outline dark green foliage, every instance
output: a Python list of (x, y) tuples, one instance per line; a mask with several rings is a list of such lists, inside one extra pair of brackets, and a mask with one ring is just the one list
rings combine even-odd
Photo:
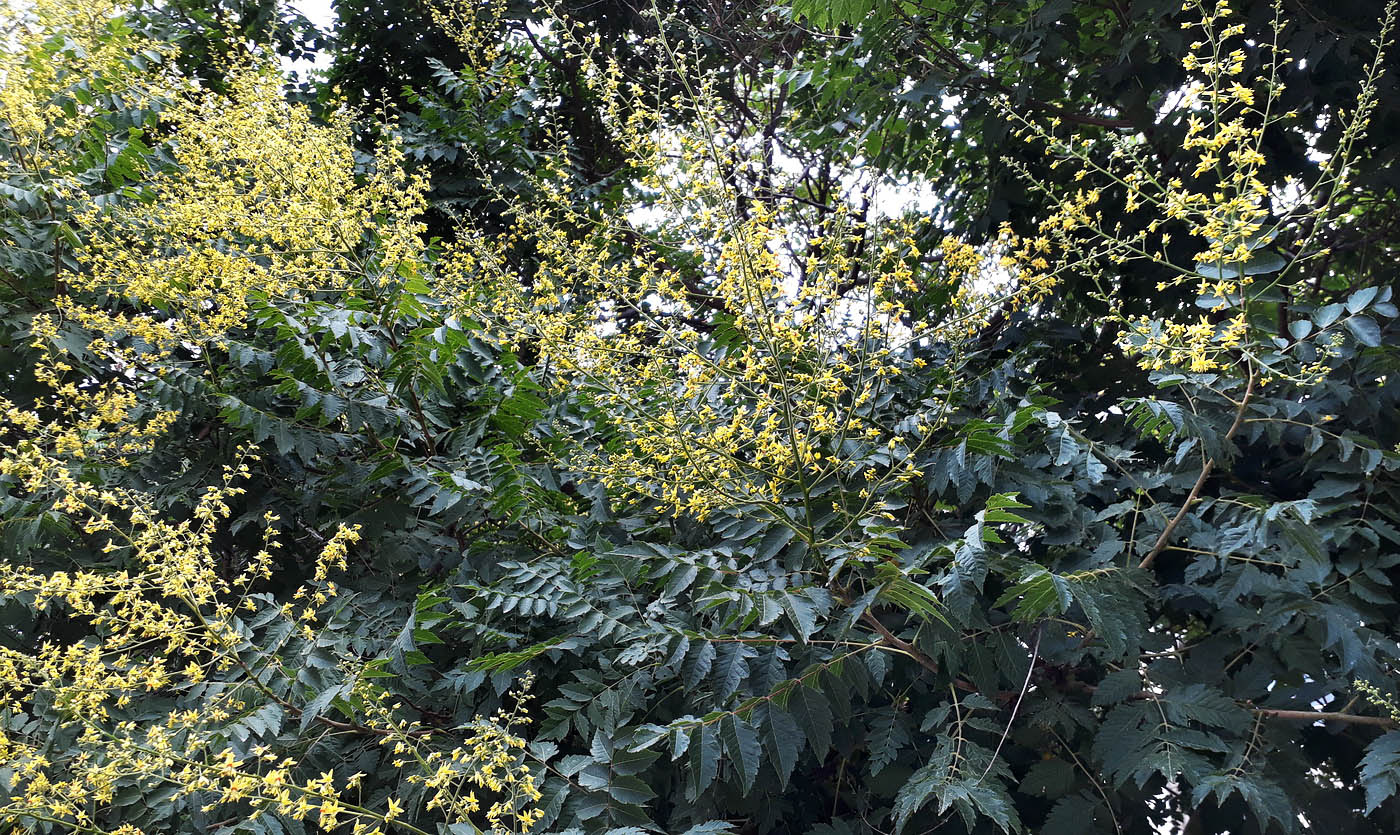
[[(1192, 832), (1393, 832), (1400, 826), (1400, 734), (1353, 687), (1363, 680), (1394, 696), (1400, 616), (1400, 354), (1395, 302), (1395, 80), (1385, 81), (1363, 181), (1317, 243), (1337, 256), (1267, 304), (1280, 361), (1295, 367), (1316, 359), (1306, 338), (1325, 330), (1340, 337), (1323, 382), (1306, 390), (1278, 382), (1255, 391), (1241, 413), (1244, 380), (1141, 372), (1099, 327), (1086, 281), (1032, 313), (1010, 313), (963, 348), (965, 389), (937, 442), (920, 455), (921, 479), (884, 499), (898, 526), (869, 524), (885, 558), (828, 573), (802, 538), (758, 508), (739, 508), (698, 522), (609, 494), (554, 454), (567, 441), (606, 448), (610, 429), (583, 403), (554, 392), (545, 368), (490, 347), (418, 282), (383, 296), (260, 303), (244, 331), (143, 388), (142, 397), (182, 415), (167, 444), (128, 471), (94, 473), (94, 479), (138, 482), (178, 515), (245, 441), (265, 453), (219, 553), (233, 576), (251, 554), (264, 512), (278, 512), (292, 544), (262, 595), (279, 603), (305, 578), (324, 534), (339, 522), (364, 525), (335, 614), (313, 641), (249, 622), (248, 669), (278, 695), (229, 720), (228, 744), (242, 754), (263, 743), (301, 760), (305, 774), (366, 772), (366, 797), (418, 791), (374, 776), (384, 754), (374, 737), (335, 728), (358, 715), (339, 658), (356, 657), (430, 727), (447, 730), (497, 708), (519, 673), (536, 676), (532, 756), (547, 765), (540, 831), (602, 833), (1107, 833), (1144, 835), (1189, 819)], [(1162, 96), (1180, 83), (1178, 4), (968, 4), (797, 0), (762, 16), (743, 4), (721, 4), (735, 30), (765, 46), (750, 56), (791, 90), (793, 156), (853, 159), (891, 175), (926, 175), (944, 196), (939, 219), (960, 232), (1030, 222), (1041, 208), (998, 161), (1015, 152), (985, 97), (1003, 91), (1033, 111), (1143, 131), (1171, 171), (1180, 127), (1154, 121)], [(439, 209), (493, 214), (539, 151), (540, 102), (573, 96), (566, 71), (530, 51), (530, 100), (506, 99), (457, 71), (453, 49), (416, 4), (341, 4), (334, 76), (365, 103), (387, 96), (403, 107), (407, 148), (432, 170)], [(36, 398), (27, 321), (52, 303), (57, 268), (72, 269), (68, 205), (55, 205), (34, 178), (7, 173), (1, 185), (0, 314), (0, 379), (14, 402)], [(1292, 6), (1285, 40), (1309, 65), (1289, 81), (1289, 107), (1326, 112), (1353, 90), (1375, 9), (1365, 3)], [(0, 481), (0, 535), (7, 559), (105, 565), (103, 554)], [(144, 140), (153, 117), (107, 101), (106, 155), (81, 174), (95, 199), (138, 181), (164, 161)], [(274, 821), (206, 820), (196, 802), (120, 793), (112, 819), (162, 831), (278, 833)], [(622, 199), (609, 140), (581, 94), (563, 115), (598, 203)], [(898, 379), (870, 417), (893, 426), (942, 391), (933, 372)], [(587, 24), (618, 38), (647, 29), (646, 17), (631, 6), (578, 4)], [(1124, 296), (1141, 311), (1170, 316), (1189, 300), (1147, 290), (1158, 276), (1126, 275)], [(25, 650), (64, 624), (31, 622), (6, 600), (1, 641)], [(1288, 137), (1278, 137), (1278, 171), (1312, 165)], [(1313, 721), (1271, 711), (1335, 711), (1374, 722)], [(697, 10), (693, 40), (720, 55), (733, 44), (704, 29)], [(458, 159), (471, 153), (500, 176), (488, 189)], [(259, 670), (260, 649), (276, 645), (296, 668)], [(1186, 510), (1154, 560), (1140, 566), (1183, 505)], [(949, 353), (937, 345), (914, 348), (936, 369)], [(115, 373), (91, 356), (74, 377)], [(835, 169), (813, 162), (813, 196)], [(962, 95), (948, 128), (942, 95)], [(1264, 4), (1246, 4), (1252, 26), (1265, 23)]]

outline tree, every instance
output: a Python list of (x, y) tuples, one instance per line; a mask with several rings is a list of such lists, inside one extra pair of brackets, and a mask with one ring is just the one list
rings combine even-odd
[[(1166, 824), (1201, 831), (1391, 830), (1396, 817), (1396, 418), (1393, 290), (1368, 261), (1318, 251), (1354, 239), (1394, 247), (1366, 150), (1391, 112), (1383, 35), (1348, 72), (1356, 102), (1311, 140), (1309, 115), (1289, 115), (1289, 24), (1193, 5), (1182, 45), (1140, 20), (1180, 118), (1180, 155), (1163, 162), (1164, 100), (1148, 97), (1126, 126), (1089, 79), (1108, 58), (1086, 9), (1058, 59), (1026, 80), (966, 78), (967, 118), (1005, 126), (1005, 145), (944, 145), (967, 202), (884, 211), (890, 188), (926, 164), (888, 142), (900, 120), (944, 118), (922, 96), (855, 141), (821, 122), (833, 108), (879, 108), (885, 56), (915, 48), (940, 12), (900, 3), (799, 4), (765, 15), (735, 4), (722, 39), (692, 7), (573, 24), (554, 8), (523, 34), (509, 8), (443, 4), (411, 41), (452, 40), (462, 65), (375, 64), (371, 28), (342, 30), (345, 66), (410, 85), (434, 76), (446, 98), (406, 94), (401, 119), (378, 125), (334, 104), (290, 97), (267, 58), (233, 51), (215, 83), (118, 4), (48, 2), (8, 10), (15, 34), (4, 55), (5, 248), (2, 461), (4, 766), (0, 811), (9, 826), (46, 831), (496, 831), (1151, 832)], [(995, 8), (981, 56), (992, 68), (1015, 67), (1024, 31), (1054, 40), (1062, 13)], [(1028, 199), (1003, 228), (983, 196), (1004, 187), (973, 175), (983, 153), (1019, 167)], [(1335, 151), (1284, 190), (1280, 140)], [(470, 182), (475, 198), (449, 223), (443, 176)], [(415, 169), (415, 150), (452, 146), (460, 156)], [(591, 35), (605, 25), (633, 34), (617, 49)]]

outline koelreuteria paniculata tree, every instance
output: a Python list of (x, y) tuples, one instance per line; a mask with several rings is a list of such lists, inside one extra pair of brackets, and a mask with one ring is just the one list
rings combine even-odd
[[(1341, 476), (1390, 481), (1400, 453), (1337, 423), (1336, 391), (1376, 391), (1388, 377), (1391, 287), (1366, 282), (1327, 304), (1294, 292), (1351, 182), (1352, 147), (1367, 130), (1396, 18), (1392, 3), (1335, 152), (1309, 181), (1264, 179), (1267, 131), (1307, 131), (1297, 114), (1279, 112), (1279, 67), (1294, 59), (1220, 4), (1188, 4), (1187, 81), (1165, 110), (1186, 118), (1191, 170), (1169, 176), (1137, 137), (1084, 132), (1002, 102), (1005, 118), (1071, 174), (1070, 183), (1033, 182), (1054, 208), (1033, 230), (959, 235), (904, 207), (859, 205), (860, 160), (834, 161), (836, 190), (818, 197), (777, 153), (792, 78), (705, 70), (658, 28), (637, 42), (664, 72), (638, 77), (557, 9), (550, 27), (509, 31), (506, 4), (443, 3), (434, 12), (471, 64), (439, 71), (459, 100), (535, 102), (528, 61), (566, 73), (624, 159), (610, 191), (578, 176), (568, 137), (550, 132), (517, 189), (495, 188), (505, 228), (465, 217), (452, 241), (425, 241), (431, 184), (390, 119), (357, 133), (358, 113), (288, 100), (280, 69), (257, 45), (229, 59), (218, 91), (176, 72), (177, 46), (138, 28), (123, 4), (42, 0), (6, 5), (0, 89), (7, 212), (51, 229), (52, 262), (33, 267), (50, 296), (25, 301), (24, 367), (4, 371), (34, 393), (0, 398), (4, 521), (61, 530), (63, 547), (0, 562), (0, 599), (22, 615), (0, 652), (0, 822), (35, 831), (466, 832), (781, 830), (784, 816), (829, 829), (961, 825), (964, 832), (1155, 827), (1202, 803), (1238, 804), (1260, 828), (1298, 829), (1301, 793), (1363, 789), (1365, 813), (1392, 801), (1399, 746), (1386, 695), (1397, 654), (1384, 626), (1395, 529), (1361, 518), (1332, 527)], [(1146, 385), (1094, 412), (1062, 414), (1043, 354), (1000, 344), (998, 327), (1049, 322), (1068, 278), (1089, 276), (1109, 312), (1093, 326), (1112, 333)], [(1266, 496), (1215, 478), (1249, 444), (1271, 443), (1294, 425), (1309, 431), (1300, 460), (1336, 446), (1310, 494)], [(202, 397), (235, 429), (217, 470), (152, 473)], [(1283, 768), (1298, 723), (1366, 734), (1358, 767)], [(1117, 277), (1125, 269), (1156, 269), (1166, 288), (1190, 287), (1196, 307), (1128, 317)], [(354, 495), (250, 515), (252, 485), (271, 472)], [(453, 564), (418, 559), (406, 593), (383, 568), (416, 537)], [(239, 399), (238, 378), (272, 376), (274, 397)], [(733, 130), (736, 100), (767, 130)], [(1281, 673), (1258, 660), (1273, 652), (1304, 659)], [(321, 529), (304, 521), (323, 504), (341, 518)], [(821, 790), (821, 811), (791, 798)]]

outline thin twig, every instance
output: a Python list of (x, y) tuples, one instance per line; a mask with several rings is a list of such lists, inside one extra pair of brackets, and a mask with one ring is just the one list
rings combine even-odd
[(1039, 624), (1037, 628), (1029, 667), (1023, 685), (1016, 701), (1013, 705), (1010, 716), (983, 774), (978, 779), (979, 783), (985, 778), (992, 768), (1010, 732), (1020, 707), (1026, 695), (1037, 660), (1039, 648), (1043, 631), (1043, 624)]

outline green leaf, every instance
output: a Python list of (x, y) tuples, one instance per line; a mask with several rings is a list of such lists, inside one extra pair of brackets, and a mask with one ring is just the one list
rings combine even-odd
[(708, 641), (701, 641), (693, 644), (689, 649), (682, 667), (684, 683), (688, 689), (694, 690), (708, 677), (717, 653), (713, 644)]
[(1360, 779), (1364, 787), (1366, 798), (1365, 813), (1368, 815), (1388, 799), (1395, 796), (1400, 780), (1400, 731), (1392, 730), (1372, 741), (1360, 763)]
[(899, 752), (909, 744), (910, 738), (905, 714), (897, 710), (889, 709), (874, 717), (866, 740), (869, 753), (867, 768), (870, 777), (876, 777), (897, 758)]
[(1323, 307), (1314, 312), (1312, 319), (1319, 329), (1324, 329), (1339, 319), (1344, 311), (1344, 306), (1339, 303), (1333, 303)]
[(1067, 611), (1073, 599), (1070, 582), (1065, 578), (1048, 571), (1042, 567), (1036, 567), (1018, 583), (1007, 590), (993, 605), (1000, 607), (1020, 598), (1012, 614), (1014, 618), (1023, 622), (1035, 621), (1048, 614), (1060, 614)]
[(1135, 669), (1122, 669), (1109, 673), (1101, 679), (1092, 697), (1092, 703), (1097, 706), (1101, 706), (1113, 704), (1127, 700), (1142, 692), (1143, 684), (1139, 672)]
[(1192, 805), (1200, 806), (1209, 795), (1214, 795), (1217, 803), (1221, 803), (1232, 794), (1240, 794), (1261, 822), (1278, 821), (1286, 829), (1291, 828), (1287, 810), (1291, 804), (1286, 796), (1276, 783), (1262, 778), (1258, 775), (1236, 770), (1223, 774), (1211, 774), (1197, 780), (1191, 796)]
[(815, 606), (803, 596), (784, 591), (781, 597), (781, 605), (783, 610), (787, 615), (797, 637), (805, 643), (818, 629)]
[(969, 829), (979, 816), (985, 816), (1003, 832), (1020, 831), (1021, 825), (1014, 804), (998, 780), (990, 777), (964, 774), (949, 768), (950, 764), (938, 757), (914, 773), (896, 795), (894, 806), (896, 834), (902, 832), (910, 819), (932, 800), (936, 800), (938, 815), (945, 812), (951, 807), (956, 809)]
[(1355, 314), (1366, 308), (1374, 300), (1378, 293), (1380, 288), (1372, 286), (1361, 289), (1351, 294), (1346, 301), (1345, 305), (1348, 313)]
[(1019, 493), (1013, 492), (1008, 493), (997, 493), (988, 497), (985, 504), (985, 509), (991, 511), (1002, 511), (1008, 509), (1024, 509), (1032, 506), (1018, 500)]
[(1065, 424), (1061, 431), (1055, 463), (1058, 466), (1063, 466), (1073, 462), (1083, 449), (1070, 431), (1068, 424)]
[(466, 669), (475, 671), (502, 672), (517, 668), (553, 648), (565, 639), (556, 637), (540, 643), (514, 651), (482, 655), (467, 662)]
[(1110, 831), (1096, 825), (1099, 818), (1102, 807), (1098, 799), (1085, 793), (1062, 797), (1050, 811), (1041, 827), (1037, 831), (1037, 835), (1097, 835)]
[(1381, 343), (1381, 330), (1378, 324), (1372, 319), (1366, 316), (1354, 316), (1345, 320), (1344, 325), (1357, 341), (1367, 347), (1379, 347)]
[(1050, 758), (1035, 762), (1027, 771), (1018, 788), (1021, 793), (1035, 795), (1048, 798), (1059, 798), (1071, 791), (1078, 781), (1078, 775), (1075, 765), (1059, 758)]
[(805, 736), (795, 719), (786, 711), (775, 706), (764, 705), (758, 713), (755, 720), (761, 728), (764, 746), (768, 753), (769, 761), (777, 775), (781, 786), (785, 789), (795, 768), (805, 740)]
[(380, 658), (370, 662), (360, 671), (360, 676), (364, 678), (395, 678), (397, 675), (382, 668), (390, 663), (390, 659), (384, 658)]
[(691, 827), (685, 831), (682, 835), (715, 835), (732, 832), (735, 825), (728, 821), (716, 820), (711, 820)]
[(323, 690), (312, 699), (301, 709), (300, 730), (304, 733), (318, 718), (322, 716), (335, 700), (347, 697), (351, 691), (353, 683), (347, 682)]
[(700, 724), (691, 731), (691, 741), (689, 746), (691, 761), (691, 795), (697, 796), (711, 785), (717, 775), (720, 756), (720, 744), (716, 728), (711, 724)]
[(635, 776), (623, 776), (614, 774), (609, 779), (607, 786), (607, 791), (613, 798), (622, 803), (634, 805), (644, 805), (657, 795), (646, 782)]
[(826, 698), (821, 692), (805, 685), (794, 687), (788, 702), (790, 710), (801, 726), (813, 752), (819, 759), (823, 759), (830, 748), (833, 728), (832, 714)]
[(1002, 509), (992, 509), (988, 508), (983, 515), (983, 521), (990, 523), (1030, 523), (1030, 520), (1010, 511)]
[(759, 770), (762, 751), (757, 733), (745, 720), (731, 714), (721, 721), (720, 732), (728, 758), (735, 766), (745, 793), (751, 791)]
[(780, 524), (771, 527), (757, 546), (755, 552), (755, 558), (762, 560), (771, 559), (777, 555), (787, 543), (794, 538), (795, 532), (792, 528)]
[(744, 643), (734, 642), (726, 642), (720, 647), (712, 676), (716, 683), (716, 693), (722, 699), (727, 699), (737, 691), (740, 684), (749, 674), (748, 659), (757, 656), (757, 652)]
[(950, 625), (943, 611), (943, 605), (932, 590), (910, 577), (894, 562), (883, 562), (876, 568), (876, 580), (881, 584), (877, 589), (877, 599), (894, 604), (926, 620), (934, 620), (946, 625)]

